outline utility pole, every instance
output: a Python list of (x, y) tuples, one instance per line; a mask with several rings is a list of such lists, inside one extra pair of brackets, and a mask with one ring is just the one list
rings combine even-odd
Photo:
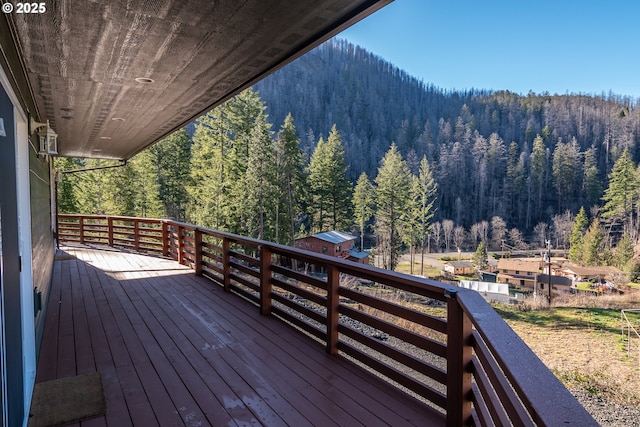
[(552, 293), (551, 272), (551, 239), (547, 240), (546, 239), (547, 249), (548, 271), (548, 297), (549, 305), (551, 305), (552, 297)]

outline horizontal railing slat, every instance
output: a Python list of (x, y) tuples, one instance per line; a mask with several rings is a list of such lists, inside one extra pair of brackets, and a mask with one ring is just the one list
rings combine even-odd
[(341, 304), (339, 307), (339, 313), (377, 329), (422, 349), (441, 357), (446, 357), (446, 346), (439, 342), (435, 341), (392, 324), (377, 317), (372, 316), (358, 310), (356, 310)]

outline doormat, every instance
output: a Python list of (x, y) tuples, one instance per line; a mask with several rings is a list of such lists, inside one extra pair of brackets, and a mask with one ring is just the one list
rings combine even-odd
[(63, 251), (58, 251), (55, 256), (54, 259), (55, 261), (62, 260), (72, 260), (77, 258), (75, 256)]
[(106, 402), (103, 389), (101, 376), (99, 372), (48, 381), (35, 384), (28, 426), (33, 427), (57, 426), (106, 414)]

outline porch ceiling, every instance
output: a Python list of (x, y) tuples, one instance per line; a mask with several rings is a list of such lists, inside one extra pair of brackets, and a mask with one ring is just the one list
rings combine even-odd
[(63, 156), (127, 159), (360, 19), (393, 0), (180, 0), (51, 0), (46, 2), (46, 12), (41, 14), (5, 14), (0, 21), (4, 61), (10, 61), (6, 40), (11, 38), (16, 49), (15, 55), (26, 75), (24, 82), (13, 76), (20, 98), (31, 114), (41, 121), (49, 120), (52, 128), (59, 134), (58, 152)]

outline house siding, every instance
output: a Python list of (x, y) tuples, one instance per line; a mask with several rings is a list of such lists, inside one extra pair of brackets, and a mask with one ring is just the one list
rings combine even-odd
[(39, 157), (33, 145), (30, 150), (29, 162), (30, 172), (31, 220), (33, 288), (41, 293), (43, 309), (35, 314), (36, 350), (39, 354), (39, 345), (43, 333), (46, 304), (49, 294), (55, 253), (55, 249), (51, 218), (51, 185), (49, 163), (44, 157)]

